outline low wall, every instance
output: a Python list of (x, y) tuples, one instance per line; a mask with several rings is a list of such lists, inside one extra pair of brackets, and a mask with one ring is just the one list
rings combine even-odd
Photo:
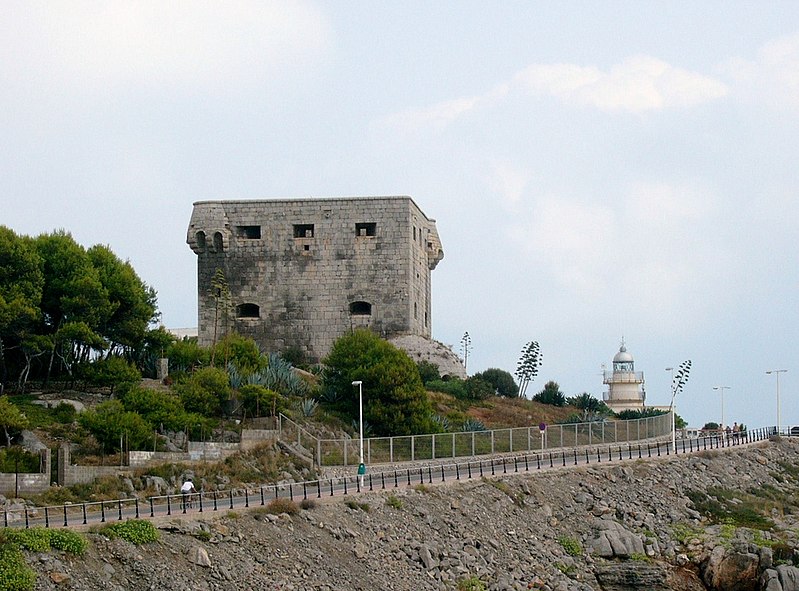
[(48, 449), (42, 451), (44, 457), (42, 461), (43, 467), (43, 471), (38, 473), (0, 473), (0, 494), (9, 495), (14, 495), (17, 491), (21, 494), (39, 494), (45, 491), (50, 487), (51, 477), (51, 451)]

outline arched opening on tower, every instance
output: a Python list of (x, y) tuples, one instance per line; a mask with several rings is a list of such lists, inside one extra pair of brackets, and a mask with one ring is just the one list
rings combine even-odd
[(215, 232), (213, 236), (213, 247), (216, 252), (222, 252), (224, 249), (224, 244), (223, 237), (221, 232)]
[(260, 309), (258, 305), (253, 303), (244, 303), (236, 306), (236, 314), (237, 318), (260, 318)]
[(372, 306), (369, 302), (363, 301), (355, 301), (349, 304), (349, 311), (351, 315), (356, 316), (370, 316), (372, 313)]
[(195, 239), (198, 251), (203, 252), (205, 251), (207, 246), (206, 241), (206, 235), (204, 231), (198, 231), (195, 236)]

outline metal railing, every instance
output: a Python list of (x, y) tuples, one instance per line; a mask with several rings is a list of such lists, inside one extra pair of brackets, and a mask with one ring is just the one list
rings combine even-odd
[(670, 441), (636, 442), (588, 446), (580, 448), (549, 450), (456, 463), (416, 466), (403, 469), (370, 473), (364, 476), (352, 475), (318, 480), (233, 490), (171, 495), (41, 507), (6, 508), (3, 512), (3, 526), (8, 527), (40, 527), (50, 528), (100, 524), (129, 519), (146, 519), (258, 507), (280, 498), (296, 501), (438, 483), (575, 466), (654, 458), (734, 447), (767, 439), (778, 433), (774, 426), (740, 432), (736, 437), (726, 435), (679, 440), (674, 448)]
[[(551, 425), (542, 432), (537, 426), (478, 431), (370, 438), (364, 438), (364, 459), (367, 464), (395, 463), (468, 457), (589, 445), (648, 440), (671, 435), (671, 414), (666, 414), (625, 421), (604, 421)], [(359, 438), (319, 439), (295, 422), (281, 414), (279, 424), (281, 440), (303, 447), (313, 459), (316, 466), (321, 467), (358, 465), (359, 461)]]

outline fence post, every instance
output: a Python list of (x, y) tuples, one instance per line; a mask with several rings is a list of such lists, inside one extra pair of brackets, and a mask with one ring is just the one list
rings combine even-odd
[(411, 461), (415, 461), (415, 436), (410, 436), (411, 457)]
[(435, 437), (437, 436), (434, 434), (432, 434), (432, 450), (431, 454), (432, 460), (436, 459), (435, 443), (436, 443)]

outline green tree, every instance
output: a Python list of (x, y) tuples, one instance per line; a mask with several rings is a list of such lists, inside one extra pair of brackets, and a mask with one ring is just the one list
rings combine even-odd
[(99, 359), (83, 366), (82, 373), (85, 379), (91, 384), (102, 387), (109, 387), (112, 395), (116, 389), (125, 391), (141, 380), (141, 373), (132, 363), (121, 357), (109, 357), (107, 358)]
[(26, 337), (34, 333), (36, 324), (40, 318), (40, 305), (44, 280), (41, 260), (29, 239), (17, 236), (13, 231), (4, 226), (0, 226), (0, 394), (3, 393), (9, 374), (6, 359), (6, 350), (10, 348), (19, 348)]
[(187, 423), (186, 416), (187, 414), (179, 397), (171, 392), (164, 392), (152, 389), (140, 387), (134, 387), (125, 393), (121, 399), (125, 410), (138, 413), (145, 419), (152, 429), (156, 429), (160, 431), (178, 431), (183, 429)]
[(464, 383), (467, 398), (473, 400), (485, 400), (495, 395), (495, 389), (493, 385), (477, 375), (467, 378)]
[(588, 422), (600, 416), (612, 414), (610, 410), (605, 403), (596, 398), (590, 394), (585, 392), (577, 396), (567, 398), (567, 404), (581, 410), (579, 417), (582, 422)]
[(114, 451), (121, 450), (126, 441), (128, 449), (143, 449), (151, 441), (152, 433), (150, 425), (137, 413), (125, 410), (121, 401), (117, 399), (102, 402), (94, 408), (83, 412), (79, 416), (79, 423), (91, 433), (104, 447), (105, 451)]
[(358, 330), (337, 340), (324, 362), (325, 367), (323, 381), (324, 388), (336, 392), (341, 400), (341, 409), (353, 420), (358, 420), (358, 389), (351, 384), (354, 380), (362, 381), (364, 409), (364, 417), (377, 435), (403, 435), (430, 432), (435, 429), (431, 418), (432, 408), (420, 378), (418, 368), (408, 355), (368, 330)]
[(498, 396), (507, 397), (517, 397), (519, 393), (519, 388), (511, 374), (504, 370), (496, 368), (490, 368), (482, 372), (473, 375), (472, 377), (481, 379), (490, 384)]
[(197, 413), (206, 417), (214, 417), (221, 416), (226, 402), (231, 399), (232, 391), (227, 372), (219, 368), (207, 367), (195, 371), (187, 380), (176, 387), (185, 409), (189, 412)]
[(210, 351), (206, 348), (200, 346), (195, 338), (184, 337), (182, 340), (177, 340), (172, 343), (168, 349), (166, 355), (169, 359), (169, 366), (170, 372), (187, 373), (192, 371), (198, 368), (209, 364), (210, 360)]
[(102, 319), (110, 313), (108, 298), (98, 274), (84, 248), (77, 244), (71, 235), (62, 230), (49, 234), (41, 235), (34, 240), (34, 245), (43, 262), (44, 283), (41, 302), (42, 320), (42, 329), (40, 333), (53, 336), (46, 379), (51, 375), (57, 355), (66, 365), (66, 369), (71, 372), (73, 360), (84, 361), (88, 359), (92, 349), (103, 350), (102, 339), (97, 330)]
[(284, 411), (286, 406), (283, 398), (275, 391), (258, 384), (247, 384), (238, 389), (238, 394), (239, 400), (243, 409), (249, 417), (276, 416), (278, 412)]
[(566, 405), (566, 396), (560, 391), (559, 386), (556, 381), (550, 381), (545, 384), (544, 389), (533, 397), (533, 400), (541, 403), (559, 407), (562, 407)]
[(269, 365), (269, 358), (261, 353), (259, 346), (252, 338), (242, 336), (235, 333), (225, 335), (213, 348), (212, 355), (218, 365), (227, 366), (231, 363), (241, 376), (248, 376), (258, 372)]
[(28, 423), (27, 417), (20, 411), (18, 407), (11, 402), (7, 396), (0, 396), (0, 426), (2, 426), (6, 441), (6, 446), (10, 448), (12, 440), (19, 432), (27, 427)]
[(99, 333), (108, 341), (108, 353), (123, 353), (131, 357), (143, 347), (149, 326), (157, 317), (156, 295), (154, 290), (146, 285), (137, 275), (130, 263), (121, 261), (107, 246), (95, 245), (87, 251), (88, 257), (97, 273), (106, 301), (102, 307), (97, 328)]

